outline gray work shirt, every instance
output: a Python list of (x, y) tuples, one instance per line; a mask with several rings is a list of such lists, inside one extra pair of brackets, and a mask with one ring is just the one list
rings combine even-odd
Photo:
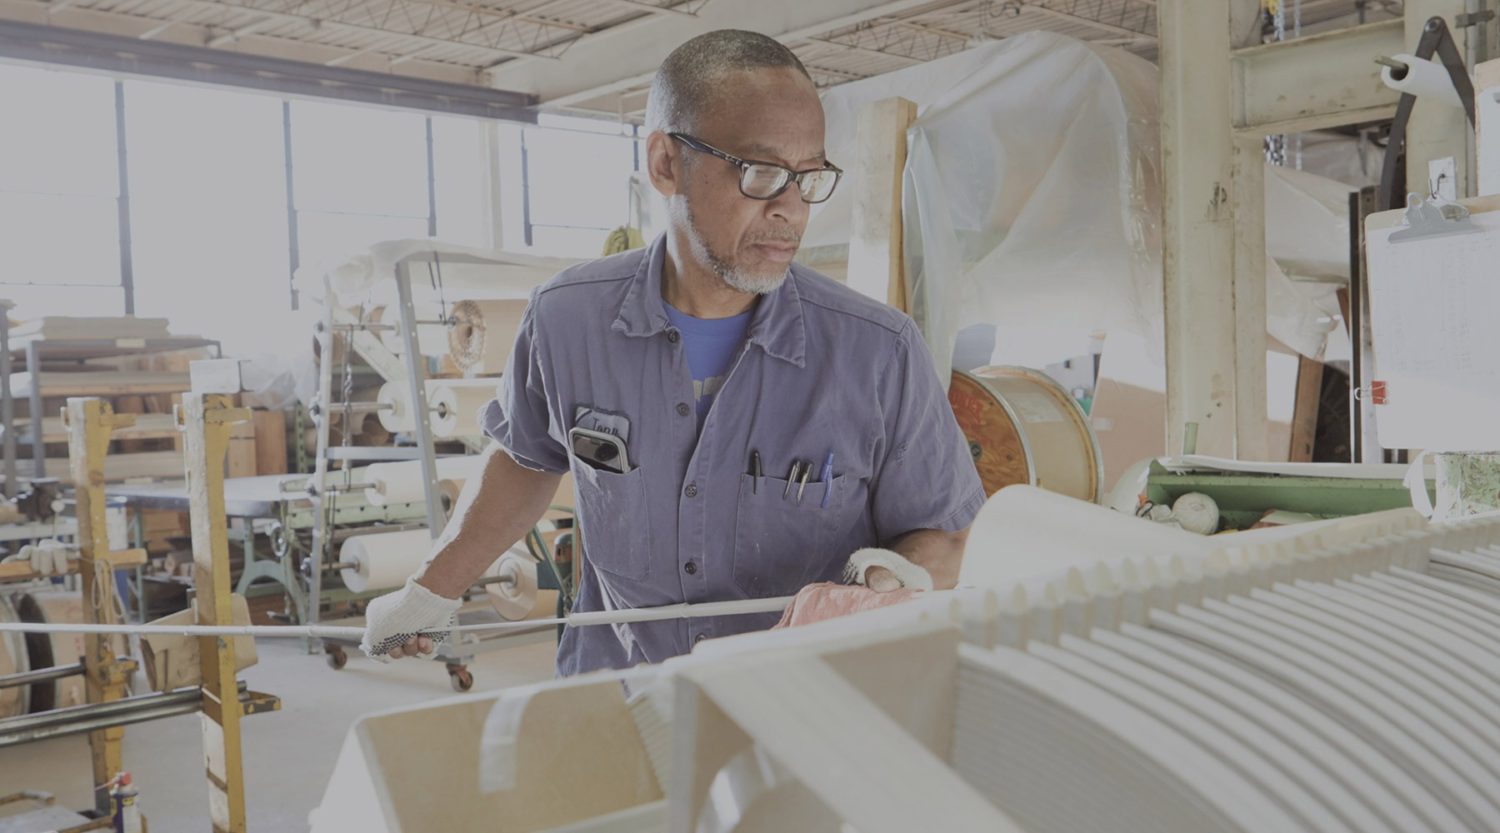
[[(838, 580), (849, 554), (919, 529), (959, 531), (970, 525), (986, 496), (917, 327), (908, 317), (813, 271), (794, 265), (781, 288), (758, 301), (744, 345), (699, 432), (692, 381), (679, 334), (668, 322), (661, 293), (665, 237), (648, 247), (569, 268), (533, 291), (498, 398), (480, 414), (486, 431), (524, 467), (574, 475), (585, 562), (574, 611), (593, 611), (789, 595), (811, 582)], [(699, 640), (769, 627), (779, 617), (769, 614), (567, 628), (556, 659), (560, 675), (662, 660), (687, 652)], [(597, 469), (570, 453), (568, 433), (586, 410), (625, 437), (631, 470), (623, 474)], [(787, 474), (797, 459), (814, 465), (807, 484), (787, 487)], [(752, 450), (760, 453), (763, 477), (749, 475)], [(829, 452), (834, 456), (831, 481), (818, 482)]]

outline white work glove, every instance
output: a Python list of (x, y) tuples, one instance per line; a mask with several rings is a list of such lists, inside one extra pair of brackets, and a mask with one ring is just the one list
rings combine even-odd
[(27, 561), (33, 571), (42, 576), (65, 575), (69, 570), (69, 559), (78, 555), (77, 549), (54, 539), (45, 539), (33, 545), (25, 545), (15, 554), (4, 559), (6, 562)]
[[(847, 583), (865, 586), (878, 592), (887, 592), (904, 587), (912, 590), (929, 591), (933, 589), (933, 580), (925, 569), (892, 550), (880, 548), (864, 548), (853, 553), (846, 564), (843, 580)], [(875, 576), (868, 576), (872, 567), (883, 568), (884, 572), (877, 570)]]
[[(390, 662), (390, 652), (415, 638), (418, 632), (453, 627), (456, 623), (456, 614), (461, 605), (461, 600), (441, 597), (412, 579), (408, 579), (403, 588), (373, 600), (367, 605), (365, 634), (360, 645), (365, 654), (380, 662)], [(445, 630), (424, 635), (435, 644), (446, 638), (449, 634)]]

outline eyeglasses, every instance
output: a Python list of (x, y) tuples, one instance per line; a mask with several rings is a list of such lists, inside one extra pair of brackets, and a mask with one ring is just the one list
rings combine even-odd
[(799, 194), (804, 201), (811, 204), (821, 203), (830, 198), (843, 171), (831, 163), (825, 163), (823, 167), (804, 171), (796, 171), (777, 164), (741, 159), (717, 149), (690, 135), (674, 132), (667, 135), (694, 150), (719, 158), (735, 166), (740, 170), (739, 189), (744, 196), (758, 200), (771, 200), (783, 193), (792, 183), (796, 183)]

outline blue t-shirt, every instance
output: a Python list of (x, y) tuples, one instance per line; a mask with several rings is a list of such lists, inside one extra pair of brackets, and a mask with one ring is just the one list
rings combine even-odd
[(701, 319), (685, 314), (663, 301), (663, 306), (672, 325), (681, 332), (684, 350), (693, 380), (698, 424), (700, 429), (714, 399), (731, 370), (737, 352), (744, 343), (754, 309), (733, 317), (718, 319)]

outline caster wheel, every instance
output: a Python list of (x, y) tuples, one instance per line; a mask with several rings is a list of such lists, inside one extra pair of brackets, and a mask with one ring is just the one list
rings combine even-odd
[(325, 660), (328, 666), (334, 670), (341, 670), (346, 666), (348, 658), (347, 654), (342, 648), (331, 646), (325, 649), (326, 653)]
[(450, 672), (450, 684), (454, 691), (462, 693), (471, 690), (474, 683), (474, 679), (472, 674), (466, 670), (460, 671)]

